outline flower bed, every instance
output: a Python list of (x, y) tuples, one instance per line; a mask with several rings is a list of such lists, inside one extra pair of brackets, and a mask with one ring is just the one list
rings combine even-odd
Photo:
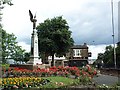
[[(68, 67), (57, 66), (59, 67), (52, 67), (45, 69), (40, 69), (40, 68), (32, 70), (29, 70), (21, 68), (8, 68), (8, 70), (5, 70), (5, 68), (3, 68), (3, 75), (6, 74), (5, 77), (6, 75), (6, 77), (2, 79), (2, 87), (5, 88), (22, 88), (35, 87), (46, 84), (46, 82), (51, 82), (48, 80), (41, 79), (43, 77), (44, 77), (48, 78), (46, 77), (57, 76), (68, 77), (73, 78), (73, 77), (78, 79), (81, 84), (86, 84), (90, 82), (93, 77), (93, 76), (97, 74), (96, 70), (88, 65), (87, 64), (84, 68), (72, 67), (66, 66)], [(42, 77), (41, 78), (36, 78), (38, 77)]]
[[(91, 78), (98, 73), (96, 71), (93, 67), (92, 69), (88, 64), (86, 67), (80, 69), (77, 67), (68, 67), (70, 66), (64, 67), (60, 66), (56, 67), (55, 66), (45, 69), (40, 69), (40, 68), (32, 70), (29, 70), (21, 68), (9, 68), (7, 72), (7, 76), (9, 77), (11, 75), (15, 76), (13, 77), (28, 76), (34, 76), (39, 77), (54, 76), (59, 76), (70, 77), (68, 76), (72, 75), (76, 77), (85, 76), (91, 77)], [(5, 74), (5, 69), (4, 72)]]
[[(2, 88), (4, 88), (5, 89), (6, 88), (6, 89), (12, 89), (12, 88), (29, 88), (29, 87), (37, 87), (37, 86), (41, 86), (41, 85), (46, 84), (44, 83), (45, 81), (44, 79), (38, 78), (37, 77), (19, 77), (19, 78), (18, 77), (15, 77), (15, 78), (4, 78), (2, 79), (2, 83), (1, 83)], [(46, 83), (47, 84), (47, 83)]]

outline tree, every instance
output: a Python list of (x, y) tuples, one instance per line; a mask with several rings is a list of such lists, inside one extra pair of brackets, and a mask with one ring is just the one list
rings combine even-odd
[(18, 47), (18, 42), (16, 42), (17, 37), (13, 34), (8, 34), (5, 30), (1, 29), (0, 28), (0, 33), (2, 33), (2, 45), (1, 43), (2, 51), (1, 49), (2, 53), (2, 63), (6, 63), (6, 60), (9, 58), (11, 58), (17, 61), (21, 60), (24, 54), (25, 50), (23, 50), (19, 45)]
[(52, 64), (53, 66), (54, 58), (54, 54), (63, 55), (65, 55), (66, 51), (67, 53), (69, 49), (73, 44), (74, 42), (71, 36), (71, 33), (73, 32), (69, 31), (69, 27), (66, 20), (61, 17), (63, 16), (58, 16), (60, 17), (53, 17), (55, 18), (45, 20), (44, 23), (40, 23), (37, 27), (38, 33), (39, 47), (40, 45), (39, 50), (39, 52), (42, 53), (46, 54), (43, 56), (47, 56), (51, 55), (52, 57)]
[(119, 69), (120, 67), (120, 42), (117, 43), (116, 52), (116, 60), (117, 58), (116, 63), (118, 67)]
[[(0, 0), (0, 22), (2, 21), (2, 17), (3, 13), (2, 15), (1, 10), (5, 7), (2, 5), (6, 4), (11, 5), (9, 6), (14, 5), (10, 2), (13, 0)], [(0, 41), (2, 41), (2, 36), (1, 38), (2, 34), (2, 24), (0, 23)], [(0, 42), (0, 56), (2, 56), (2, 44)]]
[(0, 5), (7, 4), (11, 6), (12, 5), (13, 5), (11, 1), (13, 0), (0, 0)]
[(19, 46), (15, 45), (14, 52), (13, 54), (12, 52), (12, 57), (10, 58), (12, 58), (16, 61), (22, 61), (23, 63), (24, 59), (24, 56), (25, 50), (20, 47), (22, 46)]
[(103, 62), (107, 65), (110, 66), (114, 66), (113, 55), (113, 48), (110, 44), (109, 46), (107, 46), (105, 51), (104, 56)]
[(103, 59), (104, 58), (104, 54), (102, 53), (98, 53), (98, 55), (97, 59)]
[[(114, 63), (113, 52), (113, 48), (110, 44), (109, 46), (106, 46), (105, 52), (103, 54), (99, 53), (98, 56), (97, 60), (101, 60), (99, 59), (103, 60), (104, 63), (106, 67), (114, 67)], [(116, 49), (116, 64), (118, 68), (120, 65), (120, 45), (118, 42)]]
[(26, 52), (24, 54), (24, 62), (26, 62), (30, 60), (30, 53)]
[[(23, 55), (25, 51), (26, 50), (24, 50), (19, 46), (17, 45), (16, 38), (14, 34), (10, 34), (6, 33), (6, 31), (2, 29), (2, 25), (0, 22), (0, 40), (3, 42), (0, 44), (1, 50), (0, 49), (0, 54), (2, 57), (2, 63), (6, 63), (6, 59), (8, 58), (12, 58), (17, 61), (23, 60)], [(0, 11), (5, 7), (2, 5), (6, 4), (11, 5), (9, 6), (13, 5), (11, 1), (13, 0), (0, 0)], [(2, 16), (1, 18), (2, 14), (1, 12), (0, 15), (0, 21), (2, 21)]]

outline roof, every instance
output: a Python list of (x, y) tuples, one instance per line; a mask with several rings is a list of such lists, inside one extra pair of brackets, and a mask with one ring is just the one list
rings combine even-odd
[(70, 48), (72, 49), (88, 49), (87, 45), (75, 45)]
[(120, 45), (120, 41), (116, 43), (118, 44), (119, 45)]

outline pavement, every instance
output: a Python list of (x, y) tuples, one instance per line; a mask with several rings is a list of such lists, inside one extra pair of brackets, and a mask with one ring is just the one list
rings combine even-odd
[(94, 77), (93, 79), (96, 84), (99, 85), (104, 85), (102, 84), (109, 85), (113, 85), (119, 82), (120, 82), (120, 77), (116, 76), (107, 75), (101, 74), (99, 75), (97, 76), (99, 77)]

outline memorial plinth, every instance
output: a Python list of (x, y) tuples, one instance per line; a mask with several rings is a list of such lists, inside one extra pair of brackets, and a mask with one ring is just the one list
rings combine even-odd
[(36, 14), (33, 18), (33, 16), (30, 10), (29, 9), (30, 20), (33, 24), (33, 30), (31, 38), (31, 51), (30, 60), (26, 63), (28, 64), (18, 64), (20, 65), (16, 64), (11, 64), (10, 67), (15, 67), (28, 69), (32, 70), (36, 68), (45, 68), (44, 65), (40, 65), (42, 64), (40, 57), (39, 59), (38, 45), (38, 37), (36, 29), (36, 24), (37, 20), (34, 18), (36, 18)]
[(32, 65), (42, 64), (41, 59), (39, 59), (38, 45), (38, 36), (36, 30), (34, 29), (32, 34), (31, 41), (31, 53), (30, 60), (26, 63), (29, 64), (34, 64)]
[(38, 37), (36, 29), (36, 24), (37, 20), (35, 19), (36, 17), (35, 15), (33, 19), (33, 16), (30, 10), (29, 11), (30, 19), (33, 24), (33, 31), (31, 39), (31, 51), (30, 60), (26, 63), (29, 64), (35, 65), (42, 64), (41, 59), (39, 59), (38, 45)]

